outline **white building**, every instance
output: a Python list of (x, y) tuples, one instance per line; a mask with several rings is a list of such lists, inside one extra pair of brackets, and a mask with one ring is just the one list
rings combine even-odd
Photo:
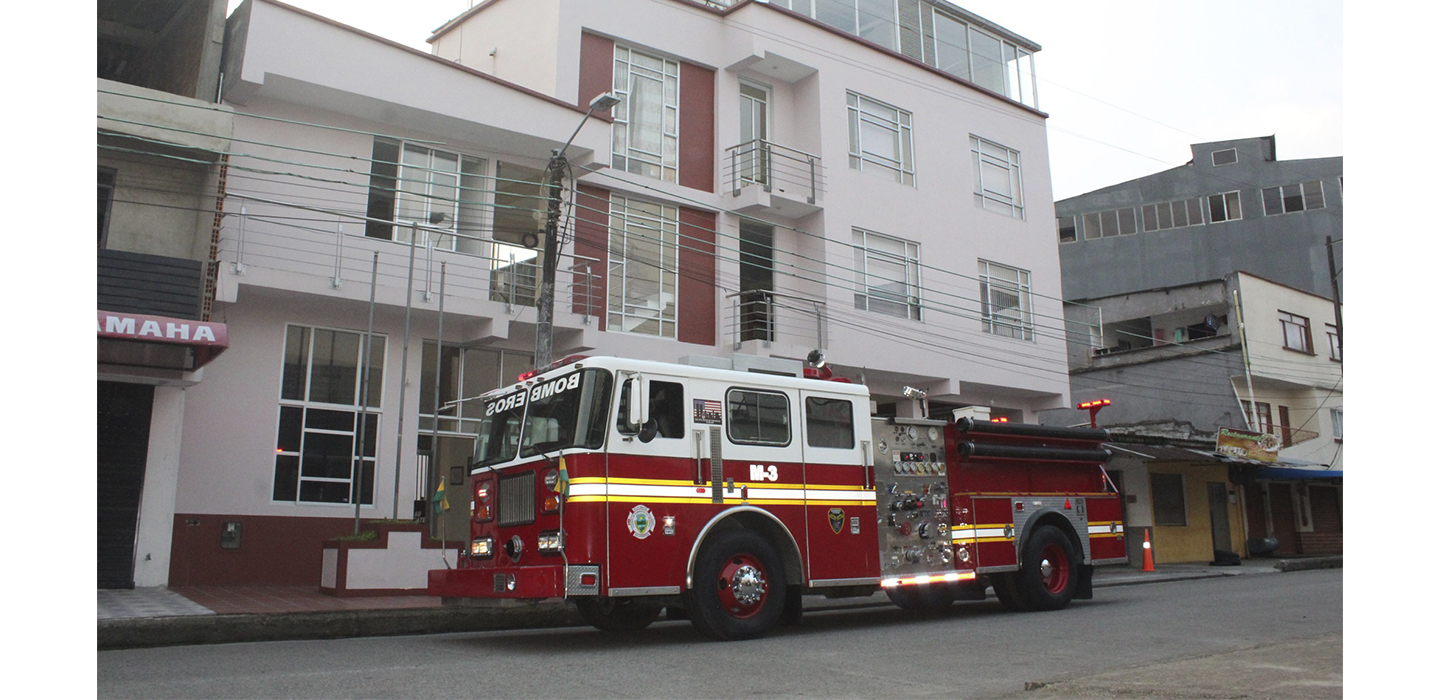
[[(1030, 56), (1039, 46), (951, 5), (924, 1), (698, 3), (687, 0), (490, 0), (436, 30), (431, 56), (271, 0), (248, 0), (228, 20), (222, 101), (235, 112), (214, 312), (228, 327), (230, 346), (187, 395), (169, 584), (318, 582), (323, 540), (351, 532), (355, 518), (409, 518), (441, 477), (460, 477), (479, 417), (464, 403), (436, 410), (436, 386), (441, 404), (508, 384), (533, 364), (537, 289), (548, 203), (543, 183), (549, 155), (569, 140), (554, 325), (554, 357), (580, 352), (670, 361), (693, 355), (802, 359), (819, 348), (837, 373), (869, 385), (879, 413), (917, 416), (920, 404), (903, 396), (906, 386), (925, 391), (932, 415), (973, 404), (1018, 421), (1069, 404), (1044, 112), (1038, 112)], [(585, 120), (587, 104), (605, 92), (622, 98), (619, 107)], [(457, 506), (446, 526), (463, 537), (466, 514)], [(372, 362), (361, 362), (368, 329), (373, 329)], [(443, 339), (442, 371), (436, 372), (436, 337)]]

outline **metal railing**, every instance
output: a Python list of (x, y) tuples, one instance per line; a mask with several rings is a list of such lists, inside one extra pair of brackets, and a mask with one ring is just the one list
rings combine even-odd
[[(219, 259), (231, 274), (243, 276), (259, 269), (325, 279), (333, 290), (351, 284), (370, 285), (373, 253), (380, 253), (376, 285), (404, 289), (413, 269), (414, 288), (423, 302), (432, 302), (439, 291), (440, 265), (447, 264), (446, 296), (451, 299), (476, 299), (504, 303), (506, 313), (513, 313), (514, 307), (535, 306), (538, 292), (540, 254), (520, 260), (513, 245), (487, 237), (447, 232), (441, 235), (420, 231), (413, 257), (409, 241), (365, 237), (363, 223), (332, 224), (327, 228), (293, 225), (277, 211), (271, 216), (250, 212), (227, 218), (221, 233)], [(583, 317), (586, 325), (605, 308), (599, 293), (601, 286), (600, 259), (562, 253), (559, 258), (557, 308), (567, 308)], [(451, 249), (456, 238), (469, 241), (477, 247), (509, 252), (487, 255)]]
[(767, 346), (777, 342), (813, 348), (823, 348), (828, 346), (828, 331), (826, 302), (810, 298), (764, 290), (753, 290), (727, 294), (725, 299), (730, 300), (730, 315), (727, 323), (735, 349), (739, 349), (744, 341), (759, 340)]
[(761, 139), (756, 139), (727, 148), (727, 182), (734, 196), (739, 196), (744, 186), (759, 185), (768, 193), (778, 188), (786, 192), (793, 192), (796, 197), (803, 196), (808, 204), (816, 204), (824, 193), (824, 170), (820, 157)]

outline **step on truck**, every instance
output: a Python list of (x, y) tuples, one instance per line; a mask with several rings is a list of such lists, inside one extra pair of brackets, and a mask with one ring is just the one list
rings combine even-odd
[(696, 357), (676, 365), (607, 357), (571, 357), (522, 376), (518, 384), (477, 397), (484, 415), (470, 471), (470, 537), (453, 567), (429, 571), (428, 592), (451, 605), (469, 599), (571, 599), (586, 621), (605, 631), (641, 630), (661, 615), (687, 617), (702, 634), (720, 640), (754, 639), (800, 617), (802, 595), (869, 596), (882, 589), (901, 609), (941, 608), (960, 600), (984, 600), (990, 588), (1004, 607), (1022, 611), (1056, 610), (1090, 596), (1094, 566), (1127, 562), (1120, 497), (1105, 473), (1105, 430), (988, 422), (872, 417), (868, 389), (801, 364), (751, 359), (752, 371), (736, 371), (729, 360)]

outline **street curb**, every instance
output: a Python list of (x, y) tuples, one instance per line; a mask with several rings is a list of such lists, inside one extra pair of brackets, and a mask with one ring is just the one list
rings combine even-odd
[(502, 608), (450, 607), (386, 610), (364, 610), (310, 613), (208, 615), (102, 620), (98, 622), (97, 645), (99, 650), (224, 643), (330, 639), (357, 637), (487, 631), (518, 628), (545, 628), (584, 625), (574, 606), (554, 603), (542, 604)]
[(1320, 569), (1343, 568), (1343, 556), (1328, 556), (1320, 557), (1281, 560), (1276, 562), (1275, 567), (1278, 571), (1285, 572)]

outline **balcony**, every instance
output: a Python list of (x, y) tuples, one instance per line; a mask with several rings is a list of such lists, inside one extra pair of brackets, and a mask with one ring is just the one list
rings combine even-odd
[(1162, 342), (1138, 347), (1120, 346), (1090, 348), (1089, 369), (1104, 369), (1156, 361), (1207, 354), (1239, 348), (1239, 339), (1227, 334), (1188, 341), (1182, 343)]
[[(331, 231), (317, 227), (284, 225), (283, 212), (277, 217), (256, 214), (229, 216), (222, 231), (219, 253), (221, 280), (216, 294), (219, 301), (234, 301), (240, 285), (246, 285), (364, 301), (369, 298), (373, 273), (376, 303), (398, 306), (407, 304), (407, 281), (413, 280), (412, 304), (417, 308), (437, 309), (443, 280), (445, 314), (491, 320), (478, 325), (473, 341), (493, 341), (533, 333), (536, 301), (539, 292), (541, 251), (510, 245), (492, 239), (449, 232), (439, 235), (418, 234), (414, 247), (407, 242), (365, 237), (363, 225), (331, 225)], [(595, 319), (604, 312), (603, 267), (598, 259), (562, 253), (557, 266), (555, 301), (555, 331), (582, 332), (599, 327)], [(578, 337), (558, 339), (560, 344), (584, 345)], [(456, 239), (465, 239), (459, 250), (453, 250)], [(488, 255), (461, 251), (466, 249), (488, 251)]]
[(827, 308), (824, 301), (783, 293), (756, 290), (729, 294), (726, 298), (729, 303), (729, 311), (724, 331), (732, 337), (734, 350), (743, 350), (748, 342), (760, 348), (780, 348), (775, 354), (802, 357), (811, 350), (828, 346)]
[(727, 148), (724, 166), (725, 183), (735, 200), (732, 208), (746, 214), (765, 214), (794, 219), (821, 211), (825, 185), (824, 167), (819, 156), (783, 146), (761, 139), (756, 139)]

